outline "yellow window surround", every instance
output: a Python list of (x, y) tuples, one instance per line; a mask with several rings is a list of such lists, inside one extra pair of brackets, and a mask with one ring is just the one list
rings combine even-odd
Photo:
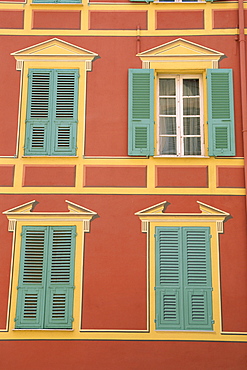
[[(168, 213), (166, 210), (169, 205), (169, 203), (165, 201), (162, 202), (135, 213), (141, 220), (141, 231), (147, 234), (147, 245), (149, 258), (149, 268), (150, 274), (149, 278), (150, 286), (149, 304), (150, 310), (150, 332), (158, 339), (167, 338), (167, 331), (156, 331), (154, 322), (155, 314), (155, 290), (153, 289), (155, 286), (155, 239), (156, 227), (174, 227), (209, 227), (211, 236), (211, 244), (210, 248), (211, 256), (212, 282), (213, 289), (212, 293), (213, 309), (213, 317), (214, 323), (213, 328), (213, 332), (209, 332), (205, 335), (219, 336), (222, 332), (221, 315), (220, 284), (219, 253), (219, 234), (224, 232), (223, 225), (225, 221), (229, 218), (230, 214), (211, 206), (198, 201), (198, 203), (201, 213)], [(173, 335), (182, 339), (185, 335), (191, 339), (194, 337), (195, 333), (191, 331), (185, 333), (181, 332)], [(170, 335), (173, 331), (169, 330)]]
[[(54, 38), (18, 51), (11, 53), (16, 60), (16, 69), (21, 71), (20, 97), (20, 101), (18, 125), (17, 152), (21, 157), (24, 156), (25, 130), (25, 122), (27, 114), (28, 80), (28, 73), (30, 69), (77, 69), (79, 73), (78, 98), (80, 105), (78, 112), (77, 139), (76, 143), (77, 149), (77, 156), (82, 156), (84, 152), (85, 129), (85, 117), (86, 95), (86, 82), (87, 72), (92, 70), (92, 62), (98, 54), (56, 38)], [(78, 140), (78, 138), (84, 138), (83, 140)]]
[(9, 223), (8, 231), (13, 232), (13, 241), (12, 264), (10, 287), (8, 315), (6, 331), (9, 331), (11, 336), (17, 338), (22, 336), (21, 332), (31, 330), (27, 329), (15, 330), (15, 315), (17, 300), (18, 272), (19, 271), (21, 251), (21, 235), (23, 226), (76, 226), (75, 266), (74, 277), (74, 287), (75, 285), (74, 295), (73, 316), (74, 318), (72, 330), (76, 333), (80, 332), (81, 322), (81, 306), (82, 302), (81, 297), (83, 278), (83, 265), (84, 243), (84, 233), (90, 232), (90, 223), (97, 215), (97, 213), (93, 211), (67, 200), (68, 212), (33, 212), (34, 207), (38, 203), (34, 200), (3, 212), (7, 216)]

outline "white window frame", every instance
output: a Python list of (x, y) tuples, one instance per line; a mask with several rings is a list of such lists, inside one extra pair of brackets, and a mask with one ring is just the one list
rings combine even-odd
[[(203, 104), (204, 100), (203, 95), (203, 88), (202, 75), (200, 74), (195, 75), (185, 74), (159, 74), (157, 81), (157, 120), (157, 141), (156, 146), (157, 150), (157, 156), (162, 157), (200, 157), (204, 156), (204, 131)], [(201, 148), (201, 155), (184, 155), (184, 151), (183, 138), (188, 135), (183, 135), (183, 116), (182, 111), (183, 107), (182, 102), (183, 101), (182, 94), (182, 89), (183, 85), (181, 83), (183, 79), (199, 79), (200, 103), (200, 126)], [(177, 128), (177, 154), (171, 154), (173, 155), (165, 154), (160, 154), (160, 125), (159, 120), (160, 116), (159, 111), (159, 103), (160, 99), (159, 90), (159, 80), (163, 78), (171, 78), (176, 80), (176, 92), (180, 92), (176, 94)], [(193, 137), (198, 135), (192, 135)]]

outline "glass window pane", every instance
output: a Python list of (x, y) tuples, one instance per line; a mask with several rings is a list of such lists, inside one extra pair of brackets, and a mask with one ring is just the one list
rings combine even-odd
[(183, 101), (183, 115), (200, 115), (200, 99), (198, 98), (184, 98)]
[(176, 155), (177, 152), (176, 147), (176, 137), (160, 137), (160, 155)]
[(176, 115), (176, 99), (174, 98), (160, 98), (160, 114), (169, 115)]
[(200, 135), (200, 118), (198, 117), (188, 117), (183, 119), (183, 134), (186, 135)]
[(174, 117), (162, 117), (161, 116), (160, 121), (159, 133), (165, 135), (176, 135), (176, 118)]
[(184, 140), (184, 155), (201, 155), (201, 138), (199, 137), (185, 137)]
[(175, 96), (176, 94), (175, 79), (160, 79), (159, 82), (159, 95), (162, 96)]
[(183, 96), (198, 96), (199, 94), (199, 79), (183, 79)]

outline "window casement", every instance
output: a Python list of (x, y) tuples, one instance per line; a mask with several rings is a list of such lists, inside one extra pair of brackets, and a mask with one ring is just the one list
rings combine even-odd
[(17, 329), (55, 329), (59, 328), (68, 329), (72, 328), (73, 315), (74, 271), (74, 259), (76, 230), (75, 226), (49, 226), (45, 227), (33, 226), (23, 226), (22, 231), (22, 239), (17, 304), (16, 316), (15, 320)]
[[(155, 76), (155, 69), (129, 69), (129, 133), (128, 154), (132, 156), (200, 156), (206, 154), (213, 156), (235, 156), (234, 125), (233, 84), (231, 69), (207, 69), (207, 98), (208, 126), (202, 118), (203, 104), (206, 104), (206, 99), (202, 95), (202, 79), (200, 75), (196, 76), (177, 75), (173, 77), (168, 75), (158, 75), (158, 109), (158, 128), (154, 129), (154, 112), (155, 98), (154, 94)], [(208, 150), (203, 145), (203, 135), (206, 129), (208, 133)], [(154, 149), (154, 133), (156, 129), (159, 144)]]
[(30, 69), (28, 75), (28, 93), (25, 142), (25, 155), (52, 155), (54, 156), (63, 155), (67, 156), (76, 155), (76, 141), (78, 110), (78, 81), (79, 75), (78, 70), (62, 69)]
[(210, 240), (210, 227), (156, 227), (156, 285), (155, 289), (156, 299), (156, 330), (213, 330), (212, 311), (212, 284), (211, 279)]
[(158, 127), (157, 150), (157, 154), (161, 156), (164, 155), (178, 156), (203, 155), (203, 119), (202, 114), (203, 110), (202, 103), (202, 78), (198, 76), (181, 75), (173, 76), (160, 75), (158, 85)]

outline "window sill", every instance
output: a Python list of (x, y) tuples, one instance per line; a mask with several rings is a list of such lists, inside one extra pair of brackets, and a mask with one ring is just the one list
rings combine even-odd
[(155, 158), (173, 158), (171, 159), (178, 158), (182, 159), (185, 158), (211, 158), (208, 156), (175, 156), (161, 155), (152, 156)]
[(177, 330), (155, 329), (155, 332), (167, 332), (165, 333), (169, 332), (174, 333), (172, 332), (187, 333), (199, 333), (197, 332), (202, 333), (217, 333), (213, 330)]
[(45, 332), (50, 331), (57, 331), (55, 332), (59, 331), (72, 332), (75, 330), (73, 329), (33, 329), (27, 328), (25, 329), (12, 329), (12, 331), (47, 331)]
[(38, 156), (40, 155), (25, 155), (21, 157), (24, 158), (79, 158), (79, 156), (72, 156), (60, 155), (56, 156), (42, 155)]

